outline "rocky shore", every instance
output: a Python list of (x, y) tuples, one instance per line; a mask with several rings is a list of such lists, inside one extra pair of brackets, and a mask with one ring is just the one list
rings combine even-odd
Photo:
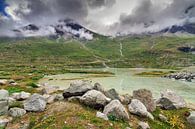
[[(159, 119), (165, 122), (169, 119), (166, 116), (160, 113), (157, 117), (152, 114), (158, 108), (165, 110), (177, 110), (182, 109), (187, 107), (187, 103), (183, 98), (173, 91), (169, 90), (162, 91), (160, 99), (155, 100), (153, 97), (152, 92), (146, 89), (141, 89), (134, 91), (132, 95), (128, 94), (124, 95), (119, 95), (115, 89), (105, 90), (101, 84), (97, 83), (94, 85), (88, 81), (75, 81), (70, 84), (70, 87), (66, 89), (63, 93), (59, 93), (57, 88), (42, 87), (41, 93), (32, 94), (24, 92), (9, 94), (7, 90), (0, 90), (0, 115), (1, 113), (0, 122), (0, 127), (6, 128), (7, 125), (15, 118), (21, 117), (29, 113), (33, 112), (35, 113), (44, 112), (49, 104), (56, 102), (64, 101), (71, 102), (78, 102), (82, 105), (97, 110), (96, 117), (100, 118), (106, 121), (113, 120), (119, 120), (128, 121), (132, 119), (132, 116), (143, 118), (143, 121), (139, 121), (137, 124), (137, 128), (146, 129), (150, 128), (149, 124), (144, 119), (148, 119), (153, 122), (155, 119)], [(189, 111), (185, 117), (189, 124), (193, 126), (195, 125), (195, 115), (194, 111)], [(28, 129), (28, 125), (25, 125), (25, 127), (20, 127), (23, 129)], [(132, 129), (131, 125), (125, 129)]]
[(175, 73), (164, 76), (166, 78), (172, 79), (185, 81), (190, 82), (195, 82), (195, 73), (187, 72), (177, 72), (179, 73)]

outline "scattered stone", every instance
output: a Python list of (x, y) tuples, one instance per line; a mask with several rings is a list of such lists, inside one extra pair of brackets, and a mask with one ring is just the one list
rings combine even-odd
[(131, 95), (127, 94), (123, 95), (121, 95), (120, 98), (121, 103), (125, 105), (127, 105), (131, 103), (132, 97)]
[(19, 108), (11, 108), (9, 111), (9, 115), (13, 117), (20, 117), (26, 114), (26, 110)]
[(9, 81), (5, 79), (1, 79), (0, 81), (0, 85), (6, 85), (8, 82)]
[(72, 102), (79, 102), (81, 97), (82, 96), (74, 96), (67, 99), (69, 100), (67, 101)]
[(56, 94), (55, 99), (55, 101), (63, 101), (64, 99), (63, 95), (61, 94)]
[(119, 94), (117, 93), (115, 89), (111, 89), (107, 91), (106, 90), (105, 94), (107, 97), (112, 99), (113, 100), (118, 99), (116, 100), (120, 100)]
[(45, 86), (42, 90), (42, 94), (51, 94), (57, 92), (60, 88), (56, 86)]
[(24, 102), (24, 108), (26, 111), (39, 112), (44, 111), (46, 106), (46, 102), (43, 96), (42, 96), (38, 94), (35, 94), (33, 95)]
[(141, 101), (146, 107), (149, 112), (153, 112), (156, 108), (156, 105), (153, 98), (152, 93), (151, 91), (144, 89), (140, 89), (136, 91), (133, 91), (133, 99), (136, 99)]
[(108, 119), (108, 118), (104, 113), (98, 112), (96, 113), (96, 117), (103, 119), (107, 121)]
[(138, 129), (150, 129), (150, 125), (149, 127), (148, 123), (143, 122), (139, 122), (138, 125)]
[(183, 98), (175, 93), (176, 92), (169, 90), (167, 90), (161, 93), (161, 97), (157, 102), (157, 104), (161, 106), (163, 108), (169, 110), (175, 109), (179, 109), (183, 108), (187, 106), (187, 104)]
[(50, 104), (54, 102), (56, 97), (55, 93), (53, 96), (52, 94), (49, 98), (48, 96), (47, 103), (48, 104)]
[(191, 111), (193, 112), (190, 112), (190, 116), (188, 117), (187, 118), (188, 123), (189, 123), (194, 126), (195, 126), (195, 111)]
[(19, 101), (25, 100), (29, 98), (31, 94), (23, 91), (19, 93), (14, 93), (12, 94), (12, 98), (13, 98)]
[(129, 108), (130, 113), (140, 116), (147, 117), (153, 120), (154, 118), (151, 113), (148, 112), (146, 107), (145, 106), (140, 100), (134, 99), (130, 102), (132, 103), (128, 105), (128, 110)]
[(91, 90), (89, 91), (83, 95), (80, 99), (80, 102), (84, 104), (98, 109), (102, 108), (108, 103), (112, 100), (111, 99), (106, 97), (104, 94), (99, 91), (93, 90)]
[(168, 120), (169, 119), (165, 116), (161, 114), (159, 114), (159, 119), (163, 122), (167, 122)]
[(7, 90), (0, 90), (0, 115), (2, 115), (7, 114), (9, 106), (8, 107), (8, 102), (9, 94)]
[(8, 104), (11, 105), (16, 102), (16, 99), (15, 99), (11, 97), (9, 97), (8, 100)]
[(64, 98), (68, 98), (74, 96), (81, 96), (83, 95), (88, 91), (93, 89), (93, 87), (90, 82), (86, 81), (75, 81), (71, 83), (69, 88), (65, 90), (63, 94)]
[(101, 85), (102, 84), (96, 83), (94, 85), (94, 90), (96, 90), (101, 92), (105, 94), (105, 91)]
[(109, 104), (105, 106), (103, 113), (109, 117), (109, 116), (113, 116), (117, 118), (117, 119), (121, 119), (128, 120), (129, 118), (128, 112), (127, 112), (125, 108), (121, 103), (119, 100), (112, 100)]
[(8, 123), (12, 121), (12, 118), (10, 117), (1, 116), (0, 119), (0, 128), (5, 128), (6, 127)]
[(172, 79), (185, 81), (189, 82), (193, 82), (191, 81), (195, 80), (195, 73), (188, 72), (184, 71), (184, 72), (173, 73), (169, 75), (163, 76), (166, 78)]

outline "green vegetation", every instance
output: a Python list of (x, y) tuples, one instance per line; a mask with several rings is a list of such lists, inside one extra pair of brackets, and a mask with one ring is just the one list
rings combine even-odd
[(162, 71), (152, 71), (150, 72), (146, 72), (138, 73), (135, 75), (142, 76), (149, 76), (154, 77), (152, 76), (157, 77), (161, 77), (167, 75), (171, 73), (174, 73), (176, 71), (170, 71), (166, 72)]

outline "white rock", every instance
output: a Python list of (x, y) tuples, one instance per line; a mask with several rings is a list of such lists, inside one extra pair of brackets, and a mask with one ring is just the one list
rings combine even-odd
[(143, 122), (139, 122), (138, 124), (138, 128), (143, 129), (150, 129), (150, 125), (149, 127), (148, 123)]
[(11, 108), (9, 111), (9, 115), (13, 117), (20, 117), (26, 114), (26, 110), (19, 108), (15, 107), (17, 108)]
[(128, 106), (129, 111), (133, 114), (135, 114), (139, 116), (149, 117), (149, 118), (153, 120), (154, 118), (151, 113), (148, 112), (146, 107), (145, 106), (140, 100), (135, 99), (134, 98)]
[(96, 113), (96, 117), (103, 119), (107, 121), (108, 119), (108, 118), (104, 113), (98, 112)]
[(42, 93), (45, 94), (51, 94), (58, 91), (60, 88), (56, 86), (46, 86), (42, 89)]
[(12, 98), (16, 99), (17, 100), (25, 100), (29, 98), (31, 94), (23, 91), (19, 93), (14, 93), (12, 94)]
[(8, 123), (12, 121), (12, 118), (10, 117), (1, 116), (0, 119), (0, 127), (4, 128), (5, 127), (6, 127)]
[(9, 94), (10, 93), (6, 90), (0, 90), (0, 101), (8, 100)]
[(104, 94), (99, 91), (93, 90), (91, 90), (89, 91), (83, 95), (80, 99), (80, 102), (85, 104), (86, 105), (96, 108), (102, 108), (108, 103), (112, 100), (108, 98), (104, 95)]
[(105, 106), (103, 113), (108, 116), (111, 116), (109, 115), (116, 117), (117, 119), (121, 119), (128, 120), (129, 118), (128, 112), (127, 112), (125, 108), (121, 103), (119, 100), (112, 100), (109, 104)]
[(4, 79), (0, 79), (0, 85), (6, 85), (8, 82), (8, 80)]
[(26, 111), (39, 112), (44, 111), (46, 107), (46, 101), (43, 96), (42, 96), (38, 94), (34, 94), (24, 102), (24, 108)]

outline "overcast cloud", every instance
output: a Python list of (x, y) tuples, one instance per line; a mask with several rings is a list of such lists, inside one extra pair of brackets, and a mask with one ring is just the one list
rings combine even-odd
[(8, 5), (5, 11), (10, 17), (0, 16), (0, 35), (5, 35), (9, 33), (9, 31), (15, 27), (32, 23), (40, 25), (48, 25), (54, 23), (60, 19), (68, 18), (73, 19), (79, 23), (99, 33), (104, 34), (110, 34), (114, 35), (118, 32), (126, 34), (131, 33), (140, 33), (148, 31), (158, 31), (164, 28), (174, 25), (178, 25), (183, 24), (187, 22), (195, 22), (195, 0), (5, 0)]

